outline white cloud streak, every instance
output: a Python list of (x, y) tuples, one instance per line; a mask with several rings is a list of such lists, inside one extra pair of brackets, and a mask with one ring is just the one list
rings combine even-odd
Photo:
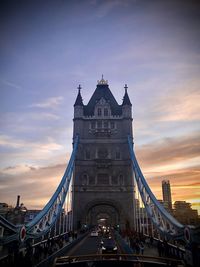
[(0, 79), (0, 81), (4, 86), (8, 86), (15, 89), (21, 90), (22, 88), (22, 87), (12, 82), (2, 79)]
[(51, 97), (47, 99), (42, 102), (36, 103), (31, 104), (29, 107), (34, 108), (34, 107), (41, 108), (55, 108), (60, 105), (63, 101), (63, 97), (62, 96), (58, 96), (56, 97)]
[(13, 149), (14, 150), (9, 152), (10, 156), (12, 159), (12, 155), (16, 153), (15, 151), (17, 151), (18, 156), (24, 157), (24, 161), (28, 159), (26, 157), (30, 157), (30, 160), (39, 158), (43, 158), (51, 155), (57, 151), (61, 151), (63, 150), (63, 146), (62, 145), (55, 142), (52, 137), (47, 137), (47, 140), (44, 142), (36, 142), (24, 140), (17, 139), (10, 136), (2, 135), (0, 135), (0, 147), (5, 148)]

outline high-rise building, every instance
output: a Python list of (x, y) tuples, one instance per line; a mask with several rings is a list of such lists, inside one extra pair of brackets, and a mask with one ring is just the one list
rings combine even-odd
[(171, 194), (170, 181), (168, 180), (163, 180), (162, 183), (162, 187), (163, 201), (164, 207), (168, 209), (170, 212), (172, 209), (172, 201)]

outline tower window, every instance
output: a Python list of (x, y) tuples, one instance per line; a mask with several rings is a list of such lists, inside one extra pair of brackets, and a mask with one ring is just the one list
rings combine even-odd
[(106, 108), (104, 108), (104, 116), (108, 116), (108, 109)]
[(101, 108), (98, 108), (97, 112), (98, 116), (101, 116), (102, 115), (102, 111)]

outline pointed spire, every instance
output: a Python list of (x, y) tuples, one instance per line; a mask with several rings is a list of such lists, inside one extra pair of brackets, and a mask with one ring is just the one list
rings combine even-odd
[(127, 91), (128, 87), (126, 83), (124, 87), (125, 89), (125, 93), (123, 98), (123, 102), (122, 105), (128, 105), (132, 106), (132, 105), (129, 98)]
[(78, 93), (74, 106), (83, 106), (83, 102), (80, 90), (81, 90), (81, 85), (79, 84), (78, 88), (77, 86), (78, 92)]

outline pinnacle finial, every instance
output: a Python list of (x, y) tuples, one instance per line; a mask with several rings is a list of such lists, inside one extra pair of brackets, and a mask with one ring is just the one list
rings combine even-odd
[(80, 91), (82, 88), (80, 84), (79, 83), (79, 86), (76, 88)]
[(108, 85), (108, 80), (104, 80), (103, 73), (102, 76), (101, 80), (99, 80), (97, 81), (98, 85)]
[(128, 87), (126, 83), (124, 87), (125, 88), (125, 92), (127, 92)]

